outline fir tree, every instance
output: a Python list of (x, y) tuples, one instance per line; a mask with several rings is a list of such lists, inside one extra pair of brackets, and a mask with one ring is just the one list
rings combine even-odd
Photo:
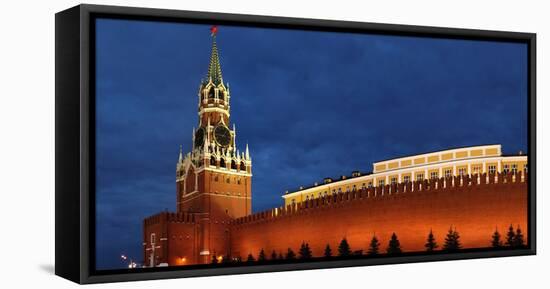
[(296, 257), (296, 255), (291, 248), (288, 248), (286, 256), (287, 261), (288, 260), (294, 260)]
[(282, 253), (280, 251), (278, 257), (279, 260), (283, 260), (284, 258)]
[(495, 230), (492, 236), (491, 246), (494, 248), (501, 248), (503, 244), (502, 245), (501, 236), (499, 232), (498, 231), (496, 227)]
[(332, 251), (329, 244), (327, 244), (324, 251), (324, 257), (327, 258), (331, 258), (332, 256)]
[(247, 258), (247, 262), (246, 260), (247, 263), (251, 263), (255, 262), (255, 259), (251, 253), (250, 253)]
[(514, 229), (512, 225), (513, 224), (511, 224), (508, 231), (507, 236), (506, 242), (506, 246), (513, 247), (514, 247), (515, 243), (515, 234)]
[(427, 238), (427, 241), (425, 245), (424, 245), (426, 249), (427, 252), (433, 252), (438, 246), (435, 240), (435, 238), (431, 229), (430, 228), (430, 232)]
[(524, 246), (524, 240), (522, 232), (519, 226), (518, 224), (518, 226), (515, 234), (514, 241), (514, 247), (520, 247)]
[(390, 240), (388, 245), (387, 252), (389, 254), (398, 254), (402, 253), (401, 246), (396, 234), (394, 233), (393, 233)]
[(449, 230), (447, 235), (445, 239), (445, 243), (443, 247), (444, 250), (447, 251), (452, 252), (461, 249), (461, 245), (459, 240), (460, 236), (459, 236), (458, 232), (451, 227)]
[(368, 252), (367, 250), (367, 255), (373, 256), (378, 255), (379, 251), (379, 248), (380, 244), (376, 236), (374, 235), (370, 242)]
[(351, 253), (350, 247), (348, 241), (347, 243), (347, 239), (344, 237), (341, 241), (338, 247), (338, 252), (339, 256), (344, 257), (346, 257), (350, 255)]
[(276, 260), (277, 258), (277, 254), (275, 250), (273, 250), (271, 256), (271, 260)]
[(299, 251), (299, 255), (300, 259), (309, 259), (312, 257), (312, 253), (308, 243), (304, 243), (304, 241), (301, 246)]
[(265, 262), (266, 260), (266, 258), (265, 253), (263, 247), (259, 253), (258, 260), (258, 262)]

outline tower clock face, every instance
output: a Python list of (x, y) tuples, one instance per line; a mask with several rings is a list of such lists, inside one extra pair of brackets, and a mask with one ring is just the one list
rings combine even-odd
[(216, 142), (221, 146), (225, 147), (229, 146), (229, 145), (231, 141), (231, 136), (230, 131), (226, 126), (222, 125), (218, 125), (214, 130), (214, 137)]
[(205, 132), (204, 128), (200, 127), (195, 133), (195, 147), (200, 147), (203, 145), (205, 137)]

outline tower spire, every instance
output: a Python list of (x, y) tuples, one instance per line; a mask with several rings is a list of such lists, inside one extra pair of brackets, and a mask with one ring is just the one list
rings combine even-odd
[(179, 156), (178, 161), (181, 162), (182, 162), (183, 158), (182, 153), (182, 145), (180, 145), (179, 150)]
[(216, 85), (223, 83), (223, 81), (217, 46), (216, 41), (216, 35), (218, 30), (217, 26), (212, 26), (210, 30), (211, 30), (212, 44), (211, 54), (207, 77), (208, 81), (212, 81)]

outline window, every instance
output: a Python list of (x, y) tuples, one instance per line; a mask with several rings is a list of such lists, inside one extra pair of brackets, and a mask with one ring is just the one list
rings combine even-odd
[(511, 168), (511, 172), (515, 174), (515, 172), (516, 174), (518, 170), (517, 169), (517, 164), (512, 164)]
[(405, 183), (409, 183), (410, 181), (410, 176), (404, 176), (403, 179), (404, 184)]
[(523, 166), (524, 173), (528, 173), (528, 166), (529, 165), (525, 164)]
[(393, 185), (397, 184), (397, 178), (396, 177), (392, 177), (391, 180), (391, 184)]
[(231, 169), (235, 169), (236, 171), (237, 167), (236, 162), (233, 160), (231, 162)]
[(295, 203), (295, 199), (292, 199), (291, 202), (292, 205), (296, 204)]
[(459, 176), (462, 176), (466, 175), (466, 168), (459, 168), (458, 173)]
[(226, 167), (225, 162), (225, 161), (222, 157), (220, 160), (220, 167), (225, 168)]
[(472, 168), (473, 174), (480, 174), (481, 172), (481, 166), (473, 166)]
[(448, 178), (452, 176), (452, 170), (450, 169), (448, 169), (444, 171), (444, 174), (445, 178)]
[(215, 94), (215, 92), (214, 88), (211, 88), (208, 93), (208, 97), (210, 98), (214, 98)]
[(352, 190), (355, 191), (356, 191), (356, 185), (353, 185)]
[(488, 168), (488, 173), (491, 174), (495, 174), (496, 172), (496, 166), (494, 165), (489, 165)]
[(338, 193), (342, 193), (342, 192), (341, 188), (338, 188)]
[(155, 233), (151, 233), (150, 238), (150, 240), (152, 244), (156, 243), (156, 235)]
[(506, 164), (504, 166), (503, 172), (505, 173), (509, 173), (509, 166), (510, 165)]
[(224, 95), (223, 91), (219, 90), (218, 91), (218, 97), (220, 100), (224, 100), (225, 98), (224, 99)]
[(371, 181), (369, 182), (368, 183), (368, 188), (372, 188), (373, 186), (373, 182)]
[(430, 174), (430, 178), (433, 179), (437, 179), (438, 177), (438, 172), (431, 172)]
[(378, 185), (379, 186), (384, 186), (385, 184), (385, 180), (379, 180)]
[(416, 174), (416, 181), (422, 181), (424, 178), (424, 174), (420, 173), (418, 174)]
[(240, 165), (240, 169), (241, 171), (245, 171), (246, 169), (246, 167), (243, 161), (242, 163), (241, 161)]
[(214, 156), (212, 156), (210, 160), (210, 165), (215, 166), (216, 164), (216, 160)]

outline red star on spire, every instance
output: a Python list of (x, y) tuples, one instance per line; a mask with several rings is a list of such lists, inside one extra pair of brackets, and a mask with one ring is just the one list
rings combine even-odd
[(214, 25), (210, 28), (211, 34), (211, 36), (215, 36), (216, 35), (218, 31), (218, 27), (215, 25)]

